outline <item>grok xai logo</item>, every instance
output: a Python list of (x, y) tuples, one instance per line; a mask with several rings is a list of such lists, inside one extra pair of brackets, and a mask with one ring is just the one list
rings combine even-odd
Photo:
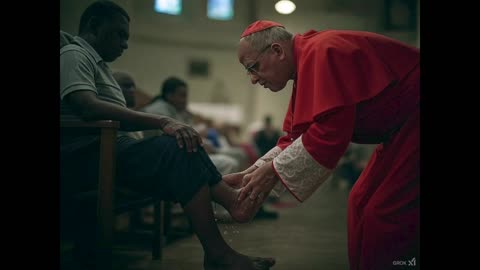
[(392, 262), (393, 265), (404, 266), (416, 266), (416, 259), (415, 257), (410, 260), (405, 261), (403, 260), (397, 260)]

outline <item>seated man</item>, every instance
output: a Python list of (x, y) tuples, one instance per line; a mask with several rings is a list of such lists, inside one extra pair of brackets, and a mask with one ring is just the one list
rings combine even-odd
[[(107, 119), (119, 121), (121, 131), (132, 131), (148, 129), (162, 129), (166, 135), (140, 140), (134, 139), (120, 132), (117, 141), (116, 162), (117, 160), (116, 184), (160, 199), (176, 201), (182, 205), (186, 214), (191, 220), (193, 228), (201, 243), (205, 253), (204, 262), (204, 269), (268, 269), (275, 263), (273, 259), (254, 258), (243, 255), (232, 249), (223, 239), (214, 220), (211, 203), (212, 199), (224, 206), (238, 222), (247, 222), (258, 211), (258, 206), (247, 202), (241, 203), (236, 200), (239, 192), (225, 183), (201, 146), (198, 134), (195, 130), (168, 117), (139, 112), (127, 108), (120, 88), (114, 79), (107, 63), (116, 60), (128, 46), (127, 42), (129, 35), (129, 17), (125, 10), (111, 1), (97, 1), (90, 5), (81, 16), (78, 36), (61, 39), (65, 45), (60, 50), (60, 77), (61, 119), (103, 120)], [(70, 135), (62, 134), (60, 143), (61, 181), (61, 189), (62, 195), (96, 188), (98, 171), (98, 151), (99, 137), (94, 135)], [(79, 243), (96, 235), (91, 232), (83, 235), (78, 233)]]

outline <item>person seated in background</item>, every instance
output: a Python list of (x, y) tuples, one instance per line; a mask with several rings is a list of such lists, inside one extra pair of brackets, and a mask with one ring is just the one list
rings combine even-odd
[[(123, 95), (125, 99), (127, 108), (135, 110), (136, 102), (135, 94), (137, 89), (136, 83), (131, 74), (123, 71), (117, 71), (112, 74), (114, 78), (120, 87)], [(143, 131), (133, 131), (126, 134), (136, 139), (144, 139)]]
[[(112, 120), (120, 122), (120, 131), (134, 131), (150, 129), (161, 129), (165, 135), (139, 140), (135, 139), (120, 132), (117, 137), (116, 154), (116, 184), (154, 198), (179, 202), (192, 223), (193, 229), (201, 243), (204, 251), (204, 269), (268, 269), (276, 262), (269, 258), (255, 258), (243, 255), (232, 249), (222, 237), (215, 222), (211, 204), (212, 199), (225, 207), (238, 222), (247, 222), (252, 218), (258, 209), (257, 205), (246, 202), (237, 201), (239, 190), (233, 188), (222, 180), (222, 176), (215, 167), (201, 146), (202, 142), (194, 129), (169, 117), (135, 111), (127, 108), (124, 96), (107, 63), (115, 61), (128, 47), (130, 17), (124, 9), (112, 1), (95, 1), (87, 7), (80, 18), (79, 35), (74, 37), (61, 31), (60, 66), (60, 119), (80, 119), (85, 121)], [(97, 187), (99, 148), (99, 135), (67, 134), (62, 133), (60, 141), (60, 176), (61, 199), (79, 192), (92, 190)], [(75, 257), (81, 262), (92, 258), (96, 253), (89, 252), (95, 239), (95, 218), (89, 219), (81, 215), (76, 245), (78, 252)], [(95, 208), (85, 211), (95, 217)]]
[(283, 135), (280, 131), (272, 126), (272, 116), (268, 115), (264, 117), (263, 127), (254, 134), (253, 140), (259, 152), (260, 156), (264, 155), (271, 149), (276, 146), (278, 139)]
[(192, 124), (193, 114), (187, 109), (188, 103), (188, 85), (184, 80), (172, 76), (163, 81), (159, 94), (152, 99), (151, 102), (139, 110), (149, 113), (168, 116), (181, 122), (190, 125)]
[[(171, 117), (172, 118), (191, 127), (194, 125), (193, 118), (194, 120), (193, 114), (187, 109), (188, 101), (188, 86), (185, 81), (176, 77), (168, 77), (162, 84), (161, 91), (151, 102), (140, 110), (149, 113)], [(239, 170), (239, 162), (235, 159), (227, 155), (222, 154), (217, 151), (215, 145), (209, 145), (205, 148), (210, 158), (222, 175), (230, 173)], [(145, 136), (148, 137), (159, 135), (163, 133), (159, 128), (158, 130), (153, 130), (145, 131)]]
[(244, 142), (239, 139), (239, 135), (241, 130), (240, 126), (236, 124), (224, 122), (218, 126), (218, 135), (217, 135), (220, 147), (219, 151), (225, 154), (233, 156), (242, 161), (242, 168), (247, 168), (253, 164), (258, 158), (258, 154), (256, 153), (255, 149), (252, 144), (248, 142)]
[[(281, 132), (273, 127), (272, 122), (272, 116), (268, 115), (264, 117), (263, 127), (261, 129), (254, 133), (253, 137), (253, 141), (259, 153), (260, 157), (264, 156), (271, 149), (276, 146), (278, 139), (282, 136)], [(278, 217), (278, 212), (268, 211), (262, 206), (257, 214), (254, 218), (273, 218), (273, 219)], [(278, 201), (278, 197), (274, 196), (268, 196), (269, 201), (274, 202)]]

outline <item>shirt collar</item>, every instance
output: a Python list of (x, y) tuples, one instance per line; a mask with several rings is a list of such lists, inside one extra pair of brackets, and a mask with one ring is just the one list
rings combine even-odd
[(75, 36), (74, 39), (75, 42), (82, 47), (88, 51), (95, 60), (96, 63), (103, 61), (102, 57), (98, 54), (94, 48), (85, 40), (82, 38), (78, 36)]

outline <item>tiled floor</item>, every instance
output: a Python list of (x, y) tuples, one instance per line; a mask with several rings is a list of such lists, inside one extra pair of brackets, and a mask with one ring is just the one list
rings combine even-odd
[[(346, 210), (348, 191), (342, 189), (334, 188), (332, 184), (327, 182), (305, 203), (294, 208), (286, 208), (276, 209), (281, 216), (276, 220), (261, 220), (246, 224), (219, 224), (220, 230), (229, 244), (238, 251), (247, 255), (276, 257), (277, 263), (272, 269), (279, 270), (306, 270), (311, 269), (334, 270), (348, 270), (346, 220)], [(138, 245), (116, 246), (114, 252), (114, 269), (154, 270), (181, 270), (202, 269), (203, 253), (201, 246), (196, 237), (192, 236), (175, 242), (163, 248), (163, 258), (160, 262), (151, 260), (151, 255), (148, 244), (143, 247)], [(68, 263), (61, 269), (72, 269)], [(289, 199), (282, 197), (282, 201)]]

